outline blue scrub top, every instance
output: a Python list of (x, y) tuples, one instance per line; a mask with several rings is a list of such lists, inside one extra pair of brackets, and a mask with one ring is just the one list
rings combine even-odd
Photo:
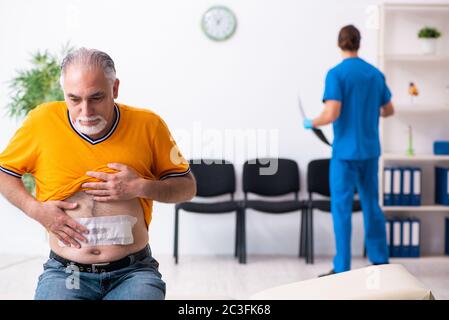
[(334, 135), (333, 148), (332, 157), (345, 160), (362, 160), (380, 156), (379, 125), (380, 108), (387, 104), (391, 99), (391, 93), (385, 82), (385, 78), (380, 70), (358, 57), (346, 58), (339, 64), (330, 70), (326, 76), (325, 89), (323, 99), (323, 103), (327, 100), (336, 100), (341, 102), (341, 112), (339, 118), (333, 123)]

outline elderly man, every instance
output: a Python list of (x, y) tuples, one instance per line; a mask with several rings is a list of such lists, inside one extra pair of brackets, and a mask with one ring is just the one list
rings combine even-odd
[[(81, 48), (69, 54), (63, 61), (61, 68), (61, 84), (66, 102), (54, 102), (43, 104), (32, 110), (0, 156), (0, 191), (9, 201), (47, 229), (51, 250), (49, 259), (44, 265), (44, 270), (39, 279), (34, 299), (165, 299), (165, 284), (158, 270), (158, 262), (152, 257), (149, 245), (148, 229), (152, 214), (152, 200), (170, 203), (190, 200), (196, 193), (195, 181), (188, 164), (179, 151), (164, 121), (152, 111), (137, 108), (114, 102), (118, 95), (119, 85), (113, 61), (106, 53), (97, 50)], [(36, 199), (28, 194), (20, 178), (24, 173), (32, 173), (36, 180)]]

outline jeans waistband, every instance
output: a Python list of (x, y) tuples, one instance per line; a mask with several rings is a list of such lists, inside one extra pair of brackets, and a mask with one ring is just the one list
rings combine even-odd
[(144, 248), (140, 250), (121, 259), (109, 262), (104, 263), (84, 264), (73, 261), (62, 257), (58, 255), (52, 250), (50, 252), (50, 258), (54, 259), (62, 264), (67, 267), (74, 266), (78, 268), (80, 272), (87, 272), (94, 273), (109, 272), (113, 271), (130, 266), (135, 262), (151, 256), (151, 249), (148, 243)]

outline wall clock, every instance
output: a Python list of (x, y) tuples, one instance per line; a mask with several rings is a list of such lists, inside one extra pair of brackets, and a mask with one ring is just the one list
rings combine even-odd
[(203, 15), (201, 25), (204, 33), (211, 39), (215, 41), (223, 41), (229, 39), (235, 32), (237, 25), (237, 20), (235, 15), (229, 8), (222, 6), (214, 6), (207, 10)]

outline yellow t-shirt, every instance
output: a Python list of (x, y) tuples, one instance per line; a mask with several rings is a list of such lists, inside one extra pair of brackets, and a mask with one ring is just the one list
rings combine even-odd
[[(59, 200), (66, 199), (80, 189), (83, 183), (91, 181), (95, 182), (100, 180), (86, 175), (86, 171), (98, 171), (112, 173), (117, 171), (107, 167), (108, 163), (116, 162), (124, 164), (136, 170), (143, 178), (153, 180), (162, 180), (169, 177), (186, 175), (190, 170), (188, 163), (181, 154), (164, 121), (154, 112), (117, 103), (115, 105), (115, 118), (114, 123), (108, 133), (101, 138), (94, 140), (76, 130), (71, 121), (66, 102), (50, 102), (38, 106), (33, 110), (29, 112), (22, 126), (18, 129), (6, 148), (0, 155), (0, 170), (19, 178), (26, 173), (31, 173), (36, 179), (36, 197), (38, 201)], [(145, 214), (145, 219), (147, 226), (151, 223), (152, 207), (152, 199), (139, 198)]]

